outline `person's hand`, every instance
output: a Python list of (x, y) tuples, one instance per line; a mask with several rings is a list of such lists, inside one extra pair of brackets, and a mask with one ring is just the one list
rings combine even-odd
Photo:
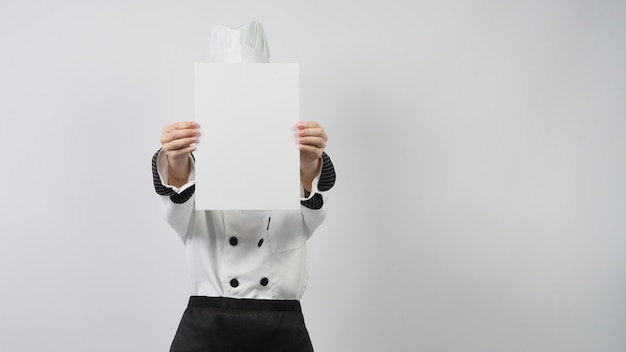
[(195, 146), (191, 144), (197, 143), (199, 132), (197, 123), (193, 121), (186, 121), (182, 122), (177, 122), (163, 128), (160, 142), (169, 159), (185, 159), (189, 154), (195, 150)]
[(195, 150), (194, 143), (197, 143), (199, 134), (197, 122), (192, 121), (184, 121), (175, 123), (167, 126), (162, 130), (161, 141), (162, 148), (168, 157), (169, 170), (168, 168), (169, 178), (168, 182), (172, 185), (179, 187), (186, 183), (190, 172), (189, 154)]
[(306, 190), (310, 192), (312, 181), (319, 171), (321, 157), (326, 145), (328, 138), (323, 127), (319, 124), (315, 122), (301, 122), (297, 124), (300, 153), (300, 166), (301, 180)]

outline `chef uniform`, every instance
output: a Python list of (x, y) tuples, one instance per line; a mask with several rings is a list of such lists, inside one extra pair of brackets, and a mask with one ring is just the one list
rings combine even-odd
[[(180, 237), (185, 245), (191, 288), (191, 297), (171, 346), (171, 352), (213, 351), (286, 351), (293, 352), (313, 350), (304, 322), (299, 302), (305, 290), (308, 276), (306, 242), (326, 217), (326, 193), (335, 183), (335, 174), (332, 162), (326, 153), (322, 155), (320, 173), (313, 179), (311, 193), (301, 188), (301, 205), (299, 210), (276, 210), (248, 211), (215, 210), (209, 211), (195, 210), (194, 193), (195, 189), (193, 155), (190, 156), (191, 170), (188, 183), (179, 188), (168, 184), (168, 165), (166, 153), (160, 149), (152, 159), (153, 180), (156, 192), (161, 196), (165, 219)], [(235, 29), (219, 26), (212, 27), (210, 57), (212, 62), (269, 62), (268, 48), (262, 26), (257, 21)]]

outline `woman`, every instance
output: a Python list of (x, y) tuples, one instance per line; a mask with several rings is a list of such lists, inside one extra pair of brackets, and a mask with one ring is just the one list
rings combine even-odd
[[(185, 245), (191, 281), (191, 297), (171, 346), (171, 352), (218, 351), (294, 351), (314, 351), (304, 321), (299, 302), (306, 287), (308, 272), (306, 256), (306, 242), (326, 216), (326, 193), (335, 183), (334, 166), (325, 151), (327, 136), (323, 127), (315, 122), (299, 122), (297, 128), (300, 150), (301, 205), (299, 210), (220, 211), (194, 210), (194, 161), (192, 153), (199, 138), (199, 125), (193, 121), (174, 123), (164, 128), (161, 137), (162, 148), (154, 155), (152, 162), (155, 190), (161, 196), (166, 220), (182, 239)], [(235, 29), (218, 26), (213, 27), (211, 39), (211, 60), (219, 62), (269, 62), (269, 54), (262, 26), (255, 21), (248, 25)]]

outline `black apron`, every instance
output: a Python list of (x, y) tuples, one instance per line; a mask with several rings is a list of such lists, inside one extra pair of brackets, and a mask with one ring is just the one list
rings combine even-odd
[(304, 352), (312, 352), (313, 348), (304, 321), (299, 300), (271, 300), (241, 299), (217, 297), (192, 296), (182, 318), (169, 352)]

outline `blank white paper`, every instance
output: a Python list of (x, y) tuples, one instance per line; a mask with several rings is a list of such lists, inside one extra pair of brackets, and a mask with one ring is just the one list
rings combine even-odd
[(299, 68), (298, 64), (252, 63), (237, 64), (229, 63), (197, 63), (195, 67), (195, 118), (200, 127), (200, 137), (195, 150), (196, 210), (251, 210), (274, 209), (298, 209), (300, 202), (299, 151), (296, 128), (299, 117)]

